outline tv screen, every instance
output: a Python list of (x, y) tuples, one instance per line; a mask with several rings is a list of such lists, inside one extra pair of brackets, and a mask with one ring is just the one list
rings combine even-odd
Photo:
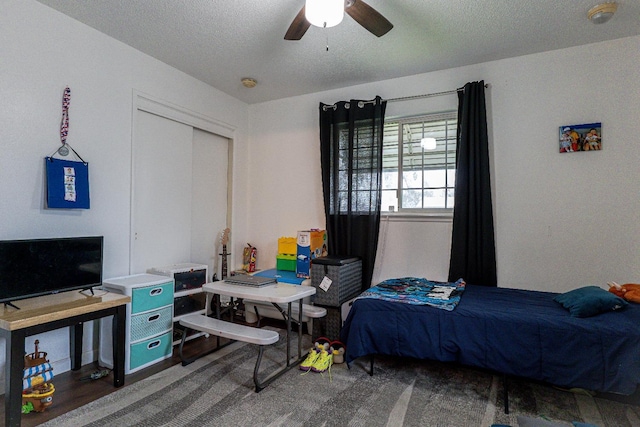
[(78, 289), (88, 289), (102, 284), (103, 248), (103, 236), (89, 237), (57, 238), (23, 240), (8, 240), (0, 241), (0, 302), (7, 302), (37, 296)]

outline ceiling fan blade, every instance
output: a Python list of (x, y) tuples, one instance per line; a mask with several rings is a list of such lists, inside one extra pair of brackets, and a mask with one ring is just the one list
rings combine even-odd
[(304, 5), (300, 11), (294, 19), (287, 31), (284, 37), (285, 40), (300, 40), (309, 28), (311, 24), (306, 20), (305, 15), (305, 9)]
[(370, 32), (378, 37), (382, 36), (392, 29), (393, 25), (382, 15), (362, 0), (353, 0), (352, 4), (345, 9), (346, 13), (350, 15), (353, 19)]

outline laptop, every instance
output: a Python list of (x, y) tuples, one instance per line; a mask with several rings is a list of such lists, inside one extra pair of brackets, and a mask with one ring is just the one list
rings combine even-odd
[(237, 285), (256, 287), (260, 287), (273, 284), (276, 284), (276, 279), (274, 278), (256, 276), (240, 274), (228, 277), (224, 279), (226, 283)]

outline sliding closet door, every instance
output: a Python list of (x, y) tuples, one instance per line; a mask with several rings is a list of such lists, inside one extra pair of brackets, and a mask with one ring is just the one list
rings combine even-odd
[(152, 267), (159, 267), (177, 263), (194, 262), (213, 265), (216, 236), (227, 222), (227, 184), (228, 140), (197, 129), (179, 122), (138, 110), (135, 125), (133, 159), (132, 236), (131, 274), (141, 273)]
[(221, 233), (228, 225), (227, 217), (228, 209), (228, 188), (229, 140), (223, 137), (194, 128), (193, 140), (192, 187), (192, 198), (191, 262), (209, 265), (210, 279), (220, 263), (218, 253), (221, 249), (220, 242)]

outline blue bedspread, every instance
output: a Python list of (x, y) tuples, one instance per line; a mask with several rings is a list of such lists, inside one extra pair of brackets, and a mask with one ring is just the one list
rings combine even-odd
[(425, 278), (405, 277), (406, 278), (390, 279), (386, 280), (372, 287), (360, 294), (357, 298), (370, 298), (419, 305), (428, 305), (450, 311), (456, 307), (465, 288), (465, 283), (463, 279), (460, 279), (455, 282), (443, 282), (431, 281)]
[(538, 380), (564, 387), (580, 387), (594, 391), (633, 394), (640, 381), (640, 306), (633, 304), (618, 312), (610, 312), (587, 318), (574, 318), (554, 300), (555, 293), (467, 285), (463, 297), (454, 311), (447, 311), (424, 305), (402, 304), (375, 299), (356, 299), (341, 330), (341, 339), (346, 345), (346, 359), (348, 363), (360, 357), (375, 354), (393, 355), (444, 361), (454, 361), (511, 375)]

